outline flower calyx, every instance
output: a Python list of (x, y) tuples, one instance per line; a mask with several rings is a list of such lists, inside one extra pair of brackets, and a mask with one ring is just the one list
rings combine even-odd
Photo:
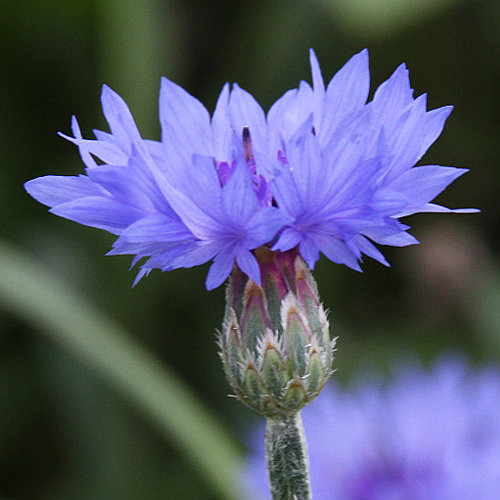
[(335, 340), (330, 340), (329, 327), (325, 311), (320, 303), (316, 284), (309, 269), (297, 251), (274, 252), (262, 246), (255, 253), (261, 267), (262, 287), (247, 278), (238, 268), (234, 268), (226, 294), (226, 309), (222, 330), (219, 334), (220, 354), (228, 380), (237, 397), (243, 402), (261, 414), (270, 417), (294, 414), (319, 394), (331, 374)]

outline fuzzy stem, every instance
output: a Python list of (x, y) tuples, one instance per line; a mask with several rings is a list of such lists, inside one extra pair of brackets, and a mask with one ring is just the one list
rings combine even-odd
[(268, 417), (266, 427), (266, 459), (272, 496), (272, 500), (312, 500), (310, 485), (307, 447), (300, 412), (284, 417)]

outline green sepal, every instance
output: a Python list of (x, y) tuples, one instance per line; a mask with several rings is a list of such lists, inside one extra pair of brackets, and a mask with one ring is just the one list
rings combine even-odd
[(316, 284), (305, 264), (300, 258), (295, 261), (296, 278), (297, 284), (297, 295), (307, 318), (309, 328), (311, 332), (317, 335), (320, 335), (322, 331), (322, 307), (319, 301), (319, 296)]
[(308, 370), (308, 377), (306, 381), (307, 389), (308, 394), (317, 394), (322, 388), (325, 382), (329, 375), (329, 369), (325, 370), (323, 365), (321, 361), (320, 355), (315, 349), (310, 355)]
[(292, 307), (288, 314), (285, 333), (286, 337), (286, 343), (288, 350), (288, 371), (290, 378), (296, 373), (298, 373), (300, 377), (306, 375), (307, 361), (307, 345), (310, 338), (310, 334), (298, 312)]
[(240, 321), (241, 329), (245, 332), (243, 341), (245, 348), (251, 352), (255, 352), (259, 339), (263, 336), (270, 324), (268, 318), (268, 314), (266, 300), (263, 289), (253, 282), (249, 281), (245, 289), (244, 305), (245, 305)]
[(245, 371), (243, 379), (243, 387), (248, 397), (252, 402), (252, 406), (258, 407), (261, 405), (263, 397), (266, 397), (267, 391), (258, 373), (254, 367), (250, 364)]
[(282, 334), (283, 330), (281, 322), (281, 308), (282, 298), (278, 287), (276, 281), (272, 275), (268, 275), (267, 279), (265, 284), (266, 296), (268, 307), (270, 322), (274, 329), (280, 335)]
[(235, 312), (231, 307), (226, 310), (226, 316), (222, 331), (219, 335), (219, 343), (221, 347), (221, 355), (227, 378), (231, 380), (232, 387), (240, 385), (242, 378), (241, 370), (242, 354), (242, 346), (241, 333)]
[(282, 357), (274, 347), (268, 346), (265, 351), (262, 362), (261, 369), (262, 375), (265, 383), (269, 388), (273, 397), (277, 398), (281, 398), (288, 379), (285, 366)]
[(296, 411), (303, 407), (307, 400), (306, 393), (302, 381), (296, 377), (290, 381), (286, 390), (285, 396), (283, 401), (287, 411)]
[[(329, 370), (329, 374), (331, 374), (332, 367), (334, 358), (333, 354), (337, 339), (330, 339), (328, 324), (326, 320), (326, 314), (325, 316), (325, 322), (323, 326), (323, 340), (324, 344), (321, 346), (323, 349), (323, 363), (327, 370)], [(322, 338), (318, 334), (318, 339)]]

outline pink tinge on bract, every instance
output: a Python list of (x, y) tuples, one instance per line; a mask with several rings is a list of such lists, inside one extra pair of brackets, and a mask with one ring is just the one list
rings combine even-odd
[[(303, 287), (302, 282), (305, 281), (305, 275), (302, 269), (307, 270), (307, 267), (300, 256), (297, 247), (286, 252), (272, 251), (268, 246), (261, 246), (254, 250), (254, 254), (259, 264), (261, 275), (262, 288), (266, 295), (273, 294), (281, 301), (291, 292), (298, 292), (300, 297), (303, 293), (302, 289)], [(245, 292), (249, 279), (236, 264), (231, 275), (232, 307), (238, 312), (240, 311), (241, 301)], [(298, 259), (302, 265), (296, 265)]]
[(272, 286), (279, 294), (282, 301), (289, 292), (293, 290), (294, 286), (294, 269), (295, 261), (298, 256), (298, 249), (293, 249), (286, 252), (272, 251), (267, 247), (262, 246), (255, 250), (255, 255), (259, 263), (261, 271), (261, 279), (263, 288), (266, 289)]

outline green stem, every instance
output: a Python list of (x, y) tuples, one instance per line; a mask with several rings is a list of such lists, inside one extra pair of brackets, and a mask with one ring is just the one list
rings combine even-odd
[(272, 496), (273, 500), (310, 500), (312, 496), (310, 486), (307, 446), (300, 412), (284, 417), (267, 418), (266, 431), (266, 457)]

